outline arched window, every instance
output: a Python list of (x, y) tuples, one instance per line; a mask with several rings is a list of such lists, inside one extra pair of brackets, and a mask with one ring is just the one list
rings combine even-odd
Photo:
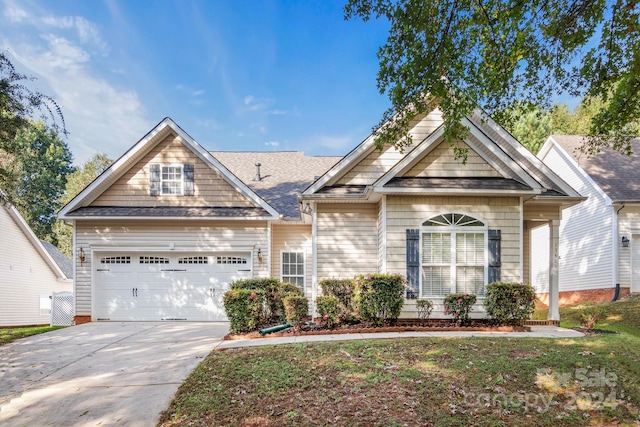
[(431, 218), (423, 222), (421, 232), (421, 297), (443, 297), (452, 293), (472, 293), (480, 296), (484, 295), (484, 291), (487, 278), (487, 224), (483, 221), (464, 213), (445, 213)]

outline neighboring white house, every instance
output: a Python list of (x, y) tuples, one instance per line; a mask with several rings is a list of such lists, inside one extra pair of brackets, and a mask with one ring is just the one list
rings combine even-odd
[(2, 236), (2, 246), (0, 250), (0, 326), (15, 326), (48, 324), (50, 320), (51, 296), (53, 292), (73, 292), (72, 267), (70, 261), (53, 246), (39, 240), (19, 213), (13, 206), (0, 204), (0, 236)]
[[(584, 137), (573, 135), (555, 135), (548, 138), (537, 156), (559, 176), (582, 195), (588, 198), (585, 202), (564, 210), (560, 226), (560, 282), (559, 286), (561, 303), (569, 303), (584, 300), (611, 300), (615, 294), (617, 284), (620, 288), (619, 296), (634, 292), (640, 292), (640, 140), (632, 140), (633, 156), (627, 156), (608, 148), (590, 156), (581, 150)], [(543, 257), (531, 259), (531, 281), (542, 294), (548, 290), (547, 267)], [(548, 246), (548, 227), (543, 226), (531, 230), (532, 244), (543, 252)]]

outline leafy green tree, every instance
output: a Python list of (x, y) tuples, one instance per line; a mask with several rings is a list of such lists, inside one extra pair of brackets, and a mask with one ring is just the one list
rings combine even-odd
[[(98, 153), (88, 160), (81, 166), (77, 168), (67, 176), (67, 181), (65, 191), (58, 200), (58, 204), (61, 208), (68, 203), (87, 186), (108, 168), (113, 162), (105, 153)], [(53, 230), (56, 237), (58, 248), (70, 258), (72, 255), (72, 227), (59, 219), (54, 225)]]
[(639, 6), (634, 2), (622, 0), (523, 0), (515, 2), (504, 0), (430, 0), (348, 0), (345, 8), (346, 18), (382, 18), (389, 21), (390, 29), (386, 43), (378, 51), (380, 66), (377, 79), (378, 89), (389, 96), (392, 105), (376, 128), (379, 146), (390, 143), (400, 148), (411, 143), (408, 133), (408, 124), (415, 115), (429, 112), (437, 102), (443, 113), (446, 137), (451, 141), (464, 135), (466, 129), (458, 122), (478, 105), (501, 122), (500, 112), (504, 111), (517, 100), (525, 99), (532, 104), (549, 109), (556, 95), (563, 94), (601, 99), (606, 107), (593, 116), (589, 124), (589, 146), (595, 150), (604, 145), (629, 153), (633, 126), (640, 116), (640, 55)]
[(526, 147), (533, 153), (536, 154), (542, 145), (551, 134), (552, 128), (552, 116), (549, 111), (520, 103), (518, 103), (502, 115), (506, 117), (503, 124), (508, 131)]
[(60, 197), (64, 192), (67, 181), (67, 175), (73, 171), (72, 161), (73, 157), (66, 143), (60, 139), (55, 131), (47, 127), (41, 122), (30, 122), (29, 125), (18, 130), (14, 139), (13, 144), (16, 149), (15, 153), (4, 166), (15, 178), (15, 185), (5, 190), (38, 238), (46, 240), (55, 245), (57, 240), (52, 227), (56, 221), (56, 212), (60, 207)]
[(5, 191), (0, 193), (0, 203), (11, 201), (12, 193), (6, 190), (13, 188), (19, 179), (8, 166), (14, 155), (18, 153), (21, 149), (16, 138), (19, 131), (30, 126), (33, 116), (38, 114), (43, 123), (52, 131), (66, 135), (63, 116), (59, 107), (51, 97), (30, 90), (25, 84), (31, 78), (17, 72), (5, 53), (0, 51), (0, 188)]

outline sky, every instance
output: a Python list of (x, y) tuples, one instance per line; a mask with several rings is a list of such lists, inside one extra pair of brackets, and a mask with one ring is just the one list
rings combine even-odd
[(377, 49), (386, 39), (388, 24), (384, 21), (344, 20), (344, 1), (226, 0), (203, 1), (93, 0), (0, 0), (0, 46), (18, 71), (36, 79), (27, 83), (29, 88), (53, 97), (61, 107), (69, 134), (66, 139), (77, 165), (81, 164), (97, 153), (105, 153), (116, 160), (165, 117), (170, 117), (206, 149), (212, 151), (303, 151), (309, 155), (345, 155), (368, 136), (390, 104), (386, 96), (379, 93), (376, 86)]

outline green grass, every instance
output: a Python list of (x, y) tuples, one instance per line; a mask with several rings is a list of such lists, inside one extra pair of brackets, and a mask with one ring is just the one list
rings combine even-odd
[[(491, 426), (534, 425), (544, 426), (637, 425), (640, 405), (640, 297), (606, 306), (609, 316), (597, 327), (619, 331), (614, 335), (594, 335), (579, 339), (475, 338), (440, 338), (350, 341), (337, 343), (317, 343), (238, 349), (211, 353), (182, 385), (170, 406), (162, 415), (160, 425), (227, 426), (404, 426)], [(567, 324), (576, 321), (578, 310), (566, 313)]]
[(56, 326), (52, 327), (48, 326), (34, 326), (32, 327), (1, 328), (0, 329), (0, 345), (6, 344), (14, 341), (18, 339), (38, 334), (44, 333), (58, 329), (62, 328), (62, 326)]

